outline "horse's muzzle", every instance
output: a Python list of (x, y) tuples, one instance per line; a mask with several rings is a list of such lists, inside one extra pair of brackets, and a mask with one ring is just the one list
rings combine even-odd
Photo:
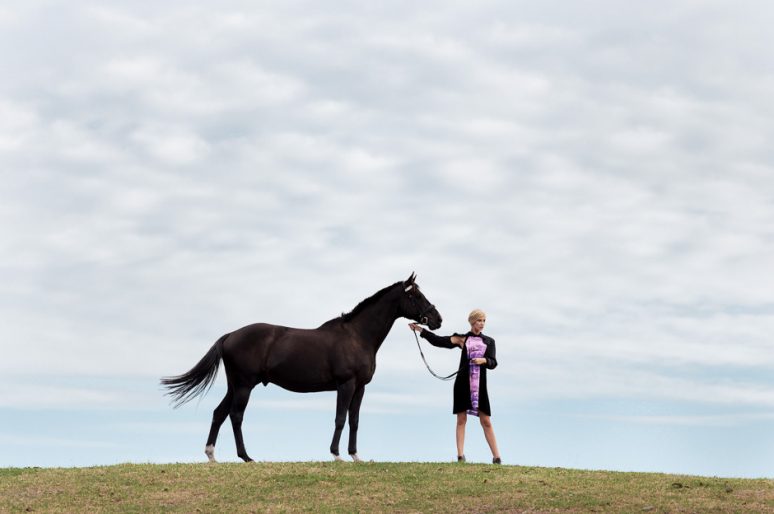
[(441, 320), (435, 320), (431, 321), (426, 318), (426, 317), (422, 319), (422, 324), (427, 325), (431, 330), (435, 330), (441, 327)]

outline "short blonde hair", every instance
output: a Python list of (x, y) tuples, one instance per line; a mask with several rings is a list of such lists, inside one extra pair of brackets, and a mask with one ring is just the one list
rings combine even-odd
[(468, 320), (470, 324), (472, 324), (478, 319), (482, 318), (486, 318), (486, 315), (484, 311), (480, 309), (475, 309), (470, 312), (470, 313), (468, 317)]

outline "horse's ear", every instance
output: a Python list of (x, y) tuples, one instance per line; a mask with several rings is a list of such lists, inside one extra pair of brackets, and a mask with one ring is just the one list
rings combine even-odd
[(414, 285), (416, 277), (416, 275), (413, 271), (411, 275), (404, 283), (405, 289), (405, 291), (408, 291), (412, 289)]

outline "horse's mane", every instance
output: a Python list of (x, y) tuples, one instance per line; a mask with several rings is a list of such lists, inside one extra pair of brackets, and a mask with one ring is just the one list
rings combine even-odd
[(319, 328), (323, 328), (339, 322), (348, 322), (350, 321), (367, 307), (377, 302), (393, 288), (402, 283), (403, 282), (399, 281), (378, 291), (369, 297), (366, 298), (359, 303), (348, 313), (343, 313), (338, 317), (329, 320), (322, 324)]

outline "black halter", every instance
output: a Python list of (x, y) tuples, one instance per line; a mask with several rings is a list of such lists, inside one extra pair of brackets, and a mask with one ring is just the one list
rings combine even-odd
[(435, 306), (431, 304), (425, 309), (425, 310), (420, 313), (418, 322), (423, 325), (427, 325), (429, 320), (427, 316), (428, 313), (434, 310), (435, 310)]
[[(417, 317), (417, 323), (424, 325), (428, 324), (429, 319), (427, 316), (431, 311), (435, 310), (435, 306), (433, 304), (429, 304), (428, 307), (421, 311)], [(408, 294), (409, 298), (413, 303), (415, 307), (419, 310), (419, 307), (417, 299), (414, 295)]]

